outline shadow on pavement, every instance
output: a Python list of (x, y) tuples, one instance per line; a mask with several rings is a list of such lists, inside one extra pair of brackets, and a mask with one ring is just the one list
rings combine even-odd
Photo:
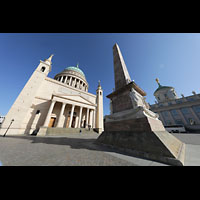
[[(66, 137), (50, 137), (46, 136), (42, 137), (32, 136), (26, 136), (22, 135), (20, 136), (7, 136), (7, 138), (12, 138), (19, 139), (30, 140), (32, 144), (33, 143), (40, 143), (57, 145), (61, 145), (70, 146), (70, 148), (75, 149), (85, 149), (89, 150), (107, 152), (111, 152), (118, 153), (123, 155), (130, 156), (137, 158), (142, 158), (129, 152), (127, 152), (121, 149), (117, 149), (113, 147), (105, 145), (95, 143), (96, 139), (94, 138), (75, 138), (64, 136)], [(147, 160), (149, 159), (144, 159)]]

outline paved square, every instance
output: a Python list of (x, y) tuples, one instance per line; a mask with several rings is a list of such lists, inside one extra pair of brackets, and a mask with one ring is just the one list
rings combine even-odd
[[(81, 135), (79, 134), (69, 134), (65, 137), (57, 137), (53, 136), (49, 137), (21, 136), (12, 136), (0, 137), (0, 166), (166, 166), (165, 164), (144, 159), (134, 157), (130, 156), (117, 152), (110, 148), (102, 146), (96, 145), (94, 143), (95, 139), (99, 136), (96, 134)], [(186, 143), (186, 153), (185, 166), (196, 165), (200, 166), (200, 134), (172, 134), (181, 140)]]

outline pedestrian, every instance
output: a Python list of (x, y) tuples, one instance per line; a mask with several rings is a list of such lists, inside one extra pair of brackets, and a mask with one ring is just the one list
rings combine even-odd
[(81, 135), (82, 131), (81, 128), (79, 132), (80, 132)]

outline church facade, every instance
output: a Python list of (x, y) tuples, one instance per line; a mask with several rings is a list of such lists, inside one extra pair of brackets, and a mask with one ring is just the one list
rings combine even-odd
[[(95, 95), (88, 92), (89, 85), (83, 72), (78, 65), (68, 67), (54, 77), (54, 79), (47, 77), (52, 67), (52, 54), (48, 59), (41, 61), (24, 87), (17, 98), (7, 114), (0, 130), (1, 136), (9, 128), (7, 134), (13, 135), (20, 134), (32, 134), (35, 130), (38, 135), (45, 135), (48, 128), (58, 128), (62, 129), (67, 128), (84, 128), (86, 129), (91, 128), (100, 134), (103, 130), (103, 91), (99, 82)], [(10, 125), (12, 120), (12, 125)]]

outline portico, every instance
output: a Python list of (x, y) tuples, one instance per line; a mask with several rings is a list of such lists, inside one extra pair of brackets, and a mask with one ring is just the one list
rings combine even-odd
[(69, 96), (65, 96), (53, 95), (49, 109), (43, 126), (46, 127), (70, 128), (87, 128), (90, 126), (91, 128), (95, 128), (95, 116), (96, 104), (94, 104), (86, 100), (80, 96)]

